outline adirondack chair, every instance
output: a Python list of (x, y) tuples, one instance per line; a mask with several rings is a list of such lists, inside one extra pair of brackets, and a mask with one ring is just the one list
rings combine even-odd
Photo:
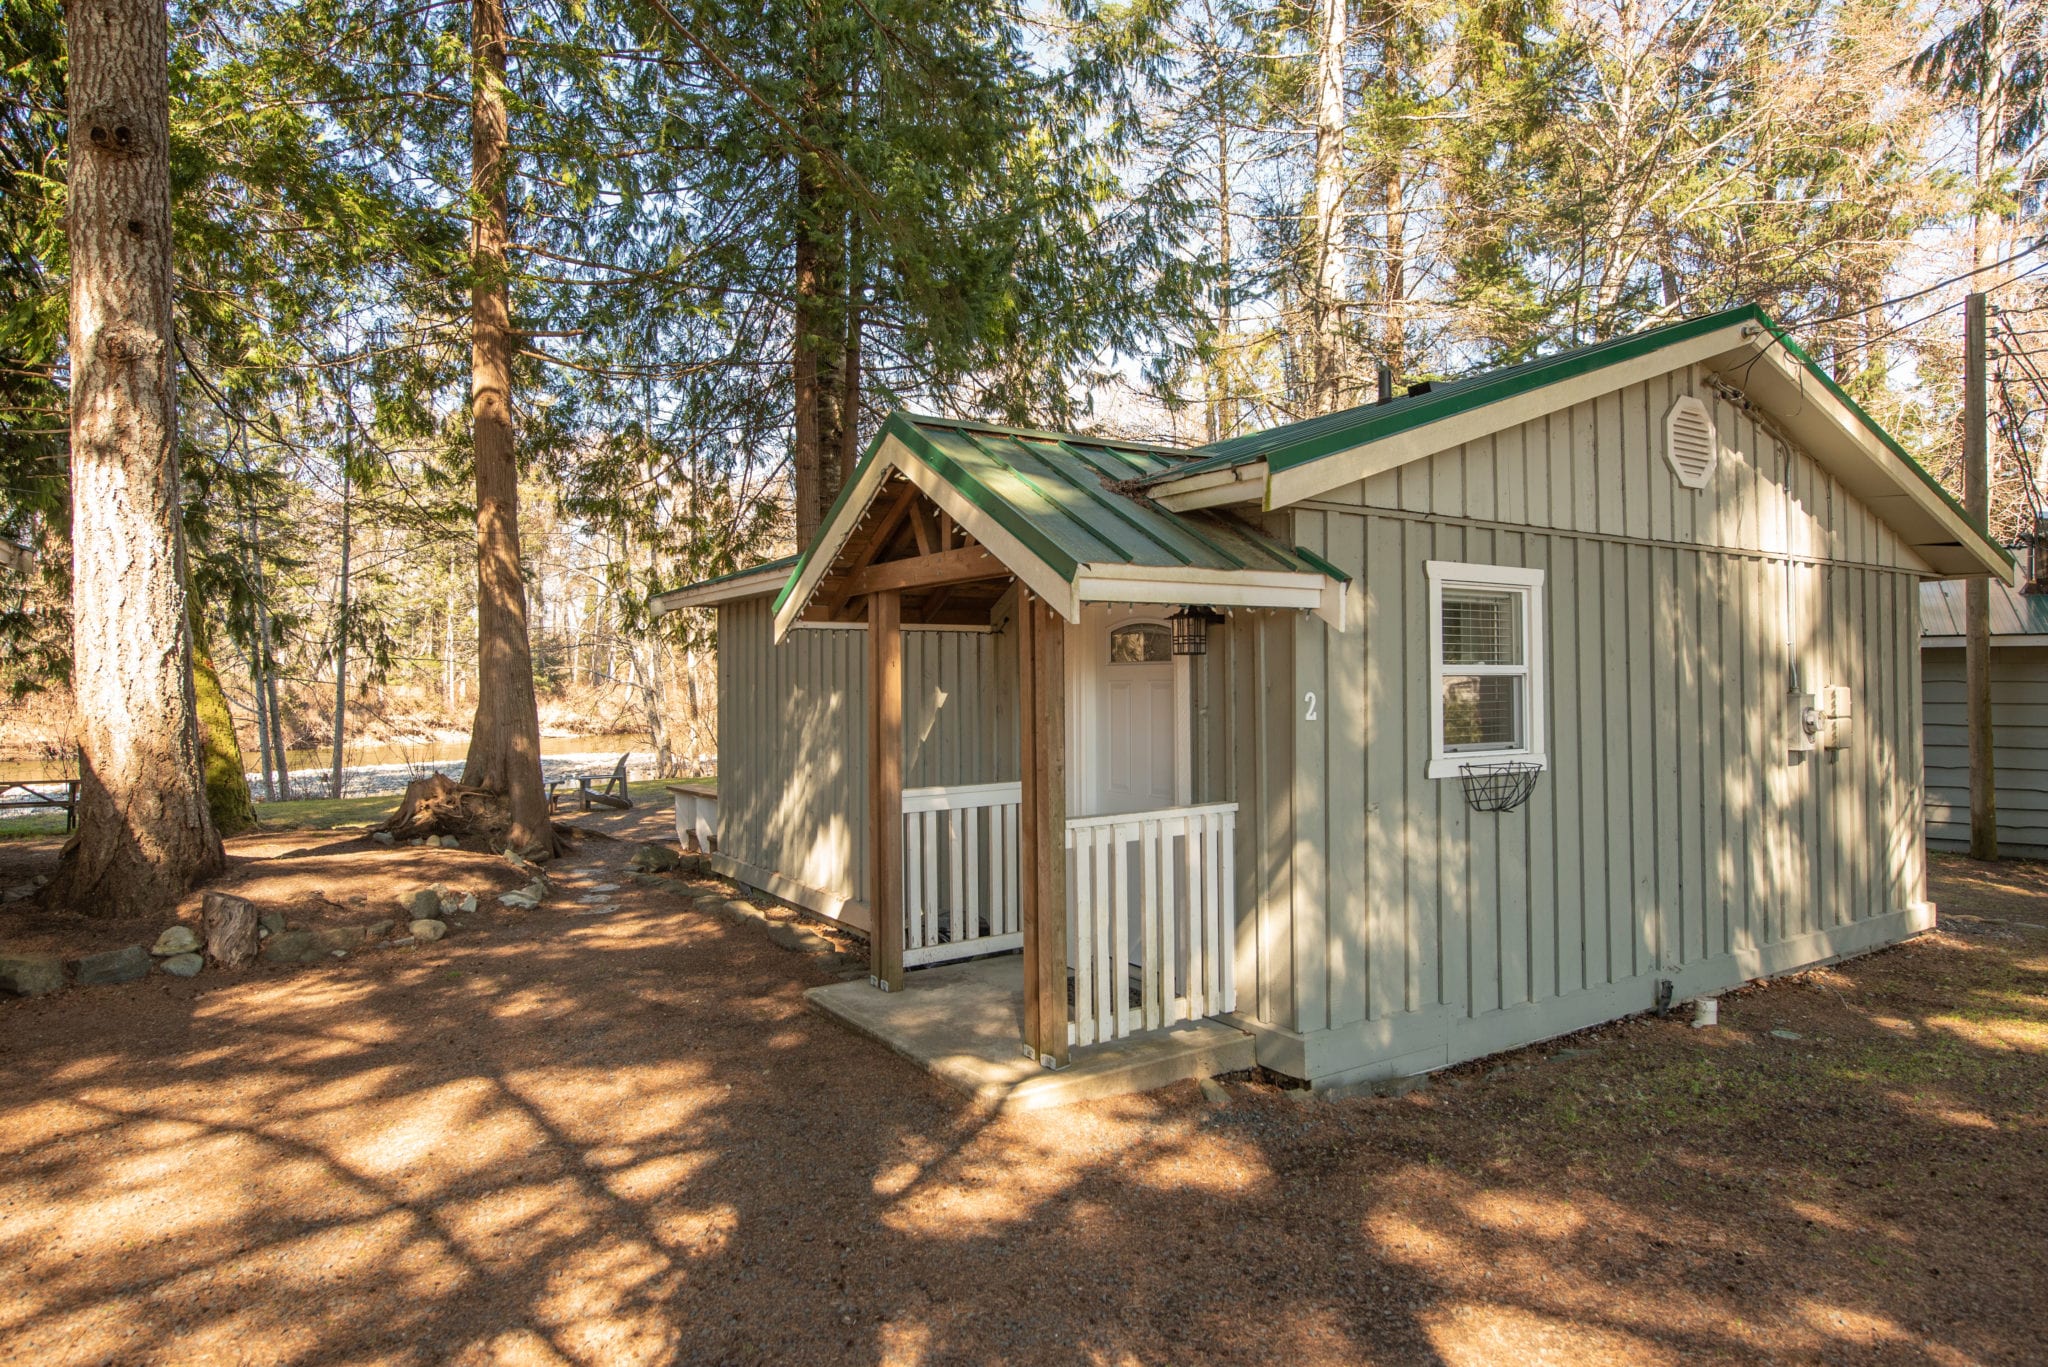
[[(576, 792), (581, 811), (589, 811), (593, 803), (623, 810), (633, 806), (627, 779), (627, 762), (630, 755), (622, 755), (609, 774), (588, 774), (564, 776), (550, 781), (548, 785), (549, 812), (555, 811), (559, 800), (558, 791), (572, 783), (576, 785)], [(603, 783), (601, 788), (593, 790), (592, 784)]]

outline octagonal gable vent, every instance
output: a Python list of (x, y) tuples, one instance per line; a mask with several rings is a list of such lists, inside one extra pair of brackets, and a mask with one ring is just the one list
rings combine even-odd
[(1679, 397), (1668, 412), (1666, 422), (1666, 455), (1677, 479), (1688, 488), (1703, 489), (1711, 477), (1718, 459), (1718, 439), (1711, 416), (1701, 399), (1688, 395)]

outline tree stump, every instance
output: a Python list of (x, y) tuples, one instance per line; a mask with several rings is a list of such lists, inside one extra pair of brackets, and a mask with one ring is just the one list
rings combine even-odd
[(256, 909), (245, 899), (221, 893), (207, 893), (203, 899), (202, 924), (207, 955), (222, 967), (241, 968), (255, 958), (258, 948), (258, 923)]
[(385, 831), (400, 839), (439, 835), (489, 834), (502, 829), (506, 822), (503, 797), (458, 783), (438, 773), (409, 782), (396, 813), (372, 830)]

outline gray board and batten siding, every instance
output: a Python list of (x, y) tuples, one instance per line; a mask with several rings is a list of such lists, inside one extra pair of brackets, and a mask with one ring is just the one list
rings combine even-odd
[[(1921, 840), (1917, 556), (1812, 461), (1687, 368), (1651, 378), (1288, 508), (1290, 539), (1354, 576), (1354, 628), (1340, 635), (1312, 618), (1233, 624), (1230, 649), (1210, 659), (1239, 724), (1228, 728), (1214, 786), (1239, 801), (1239, 1019), (1259, 1035), (1262, 1064), (1325, 1084), (1417, 1071), (1540, 1040), (1652, 1006), (1658, 979), (1672, 979), (1679, 999), (1902, 938), (1928, 923)], [(1469, 810), (1457, 779), (1430, 780), (1427, 562), (1435, 559), (1543, 569), (1548, 767), (1525, 806), (1499, 815)], [(1663, 418), (1681, 393), (1706, 401), (1720, 438), (1720, 462), (1705, 490), (1681, 487), (1663, 458)], [(1848, 684), (1855, 707), (1851, 747), (1792, 758), (1794, 668), (1803, 688)]]
[[(2048, 595), (2026, 595), (1997, 582), (1990, 584), (1992, 645), (1992, 709), (1997, 827), (2000, 855), (2048, 859)], [(1969, 846), (1969, 766), (1965, 706), (1964, 595), (1961, 583), (1928, 583), (1921, 589), (1927, 841), (1932, 849), (1963, 853)]]
[[(864, 929), (868, 923), (866, 630), (858, 626), (800, 627), (779, 647), (773, 640), (771, 593), (718, 604), (719, 657), (718, 708), (720, 763), (719, 858), (740, 881)], [(905, 786), (1013, 781), (1019, 772), (1014, 631), (912, 629), (905, 632)]]

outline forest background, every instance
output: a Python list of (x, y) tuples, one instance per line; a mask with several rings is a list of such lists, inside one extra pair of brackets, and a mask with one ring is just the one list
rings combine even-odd
[[(788, 553), (814, 529), (858, 450), (894, 406), (1194, 445), (1371, 399), (1381, 365), (1406, 386), (1745, 302), (1759, 302), (1950, 487), (1959, 489), (1962, 295), (1992, 292), (1993, 530), (2018, 545), (2039, 516), (2048, 268), (2040, 221), (2048, 7), (1846, 0), (1314, 0), (1084, 0), (1020, 6), (988, 0), (543, 1), (505, 5), (514, 412), (534, 674), (545, 729), (560, 736), (636, 732), (663, 775), (703, 770), (717, 743), (709, 618), (648, 613), (656, 591)], [(182, 484), (193, 628), (264, 798), (287, 751), (297, 797), (325, 793), (336, 734), (350, 756), (461, 739), (477, 702), (476, 533), (471, 408), (472, 0), (176, 0), (171, 6), (171, 160)], [(71, 773), (65, 41), (55, 0), (0, 0), (0, 535), (29, 553), (0, 579), (0, 743), (8, 757)]]

